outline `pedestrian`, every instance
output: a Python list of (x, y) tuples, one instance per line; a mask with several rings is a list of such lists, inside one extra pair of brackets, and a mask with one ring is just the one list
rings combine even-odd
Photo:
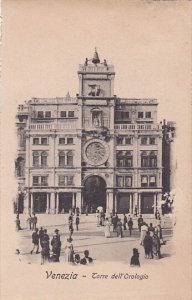
[(144, 222), (142, 226), (141, 226), (140, 241), (140, 245), (143, 245), (143, 242), (145, 237), (148, 230), (148, 227), (146, 223)]
[(70, 263), (74, 263), (74, 249), (72, 243), (67, 240), (67, 244), (64, 249), (64, 254), (65, 262)]
[(117, 228), (118, 216), (116, 212), (112, 219), (113, 228), (113, 232), (116, 231)]
[(128, 222), (128, 225), (130, 236), (132, 235), (133, 223), (132, 218), (130, 218)]
[(44, 233), (44, 230), (42, 226), (39, 231), (39, 239), (41, 247), (43, 245), (41, 245)]
[(101, 225), (100, 224), (100, 214), (99, 210), (96, 210), (96, 214), (97, 222), (97, 226)]
[(105, 237), (107, 238), (111, 236), (110, 231), (110, 225), (111, 225), (108, 218), (106, 218), (105, 223)]
[(15, 223), (16, 221), (16, 230), (18, 231), (23, 229), (21, 227), (20, 224), (19, 214), (17, 214), (16, 219)]
[(133, 248), (133, 256), (131, 257), (130, 266), (135, 266), (140, 267), (139, 254), (138, 249), (137, 248)]
[(77, 217), (78, 216), (79, 216), (80, 211), (78, 206), (77, 208), (76, 206), (75, 212)]
[(29, 216), (27, 220), (27, 221), (29, 224), (29, 229), (32, 230), (32, 224), (33, 220), (31, 214), (29, 214)]
[(101, 226), (104, 226), (105, 220), (105, 214), (102, 210), (101, 215), (100, 220), (101, 218), (100, 223), (101, 221)]
[(142, 217), (142, 215), (140, 215), (138, 219), (138, 228), (140, 232), (141, 230), (141, 226), (142, 226), (144, 221)]
[(80, 255), (78, 254), (79, 253), (75, 254), (74, 259), (74, 265), (80, 265), (80, 260), (81, 262)]
[(49, 261), (50, 257), (50, 252), (49, 241), (49, 237), (47, 233), (47, 231), (45, 228), (44, 233), (42, 237), (41, 244), (42, 249), (41, 252), (41, 264), (43, 264), (48, 261)]
[(83, 265), (85, 265), (89, 264), (93, 262), (93, 260), (90, 256), (89, 258), (89, 252), (90, 251), (86, 250), (84, 252), (84, 257), (85, 258), (81, 259), (80, 263)]
[(33, 230), (36, 229), (37, 223), (37, 215), (36, 217), (35, 213), (33, 213)]
[(156, 258), (160, 259), (161, 257), (161, 253), (160, 248), (161, 246), (159, 237), (155, 234), (157, 233), (151, 232), (152, 236), (153, 243), (152, 245), (152, 249), (154, 258)]
[(118, 219), (117, 224), (117, 229), (116, 227), (117, 233), (117, 237), (118, 237), (122, 238), (123, 236), (122, 228), (122, 224), (121, 219)]
[(73, 232), (73, 223), (71, 219), (69, 222), (69, 234), (72, 238)]
[(149, 225), (148, 230), (149, 232), (153, 231), (153, 233), (155, 229), (154, 228), (152, 223), (150, 223), (150, 227)]
[(39, 250), (39, 239), (38, 228), (36, 228), (32, 235), (32, 241), (33, 245), (34, 245), (32, 250), (31, 251), (31, 255), (36, 248), (36, 254), (40, 253)]
[(134, 211), (134, 215), (136, 218), (138, 214), (138, 210), (137, 206), (135, 206)]
[(52, 259), (54, 262), (59, 262), (60, 255), (61, 249), (61, 245), (60, 236), (58, 232), (60, 231), (57, 229), (56, 229), (52, 239), (51, 242), (52, 250), (53, 254)]
[(80, 220), (79, 216), (76, 216), (76, 222), (75, 220), (76, 225), (76, 229), (78, 232)]
[(89, 208), (87, 204), (85, 210), (86, 216), (88, 216), (88, 214)]
[(161, 225), (159, 224), (155, 227), (154, 231), (155, 229), (155, 232), (159, 239), (161, 244), (163, 245), (164, 243), (163, 238)]
[(150, 233), (149, 230), (146, 234), (146, 235), (143, 241), (143, 244), (145, 252), (145, 258), (150, 259), (151, 257), (151, 259), (153, 258), (153, 254), (152, 250), (153, 240), (151, 236), (150, 237)]
[(123, 215), (123, 227), (125, 231), (127, 228), (126, 226), (127, 222), (127, 217), (125, 213)]

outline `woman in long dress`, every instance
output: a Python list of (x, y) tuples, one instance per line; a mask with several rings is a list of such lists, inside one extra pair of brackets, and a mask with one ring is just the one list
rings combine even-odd
[(107, 238), (111, 236), (110, 231), (110, 227), (111, 225), (108, 219), (109, 218), (106, 218), (105, 225), (105, 237)]

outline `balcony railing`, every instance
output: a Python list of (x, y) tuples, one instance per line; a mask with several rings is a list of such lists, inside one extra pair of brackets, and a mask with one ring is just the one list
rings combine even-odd
[(155, 124), (141, 124), (143, 125), (135, 124), (115, 124), (114, 126), (116, 130), (121, 130), (138, 131), (144, 131), (155, 130), (159, 130), (160, 128), (160, 126)]
[(72, 129), (76, 129), (77, 125), (77, 124), (76, 120), (71, 120), (67, 122), (55, 123), (34, 123), (29, 125), (29, 129), (35, 131), (46, 131), (55, 130)]

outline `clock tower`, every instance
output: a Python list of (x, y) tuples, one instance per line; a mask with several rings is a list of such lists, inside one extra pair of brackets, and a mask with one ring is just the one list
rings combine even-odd
[(113, 97), (114, 93), (114, 77), (115, 75), (113, 66), (107, 64), (106, 60), (105, 58), (103, 62), (100, 62), (99, 56), (96, 49), (93, 58), (91, 59), (86, 58), (84, 65), (80, 65), (79, 68), (78, 74), (79, 78), (79, 96), (82, 97), (98, 99), (101, 98)]
[[(113, 65), (108, 65), (106, 59), (101, 62), (96, 48), (92, 59), (85, 58), (85, 63), (79, 66), (78, 77), (79, 75), (79, 93), (78, 98), (79, 108), (82, 109), (82, 140), (81, 144), (82, 162), (82, 181), (84, 186), (83, 191), (83, 203), (89, 207), (92, 206), (101, 206), (106, 209), (112, 207), (113, 203), (113, 195), (111, 190), (113, 186), (114, 151), (114, 109), (115, 105), (114, 86), (114, 80), (115, 74)], [(110, 203), (107, 204), (107, 200), (109, 202), (110, 197)], [(111, 191), (109, 196), (109, 190)]]

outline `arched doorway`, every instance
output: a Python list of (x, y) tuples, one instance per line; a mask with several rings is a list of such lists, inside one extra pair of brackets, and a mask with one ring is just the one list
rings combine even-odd
[(104, 179), (99, 176), (95, 175), (94, 175), (87, 178), (84, 184), (83, 199), (83, 208), (84, 212), (88, 207), (88, 211), (91, 212), (95, 212), (97, 207), (100, 206), (102, 206), (105, 212), (106, 208), (106, 183)]

